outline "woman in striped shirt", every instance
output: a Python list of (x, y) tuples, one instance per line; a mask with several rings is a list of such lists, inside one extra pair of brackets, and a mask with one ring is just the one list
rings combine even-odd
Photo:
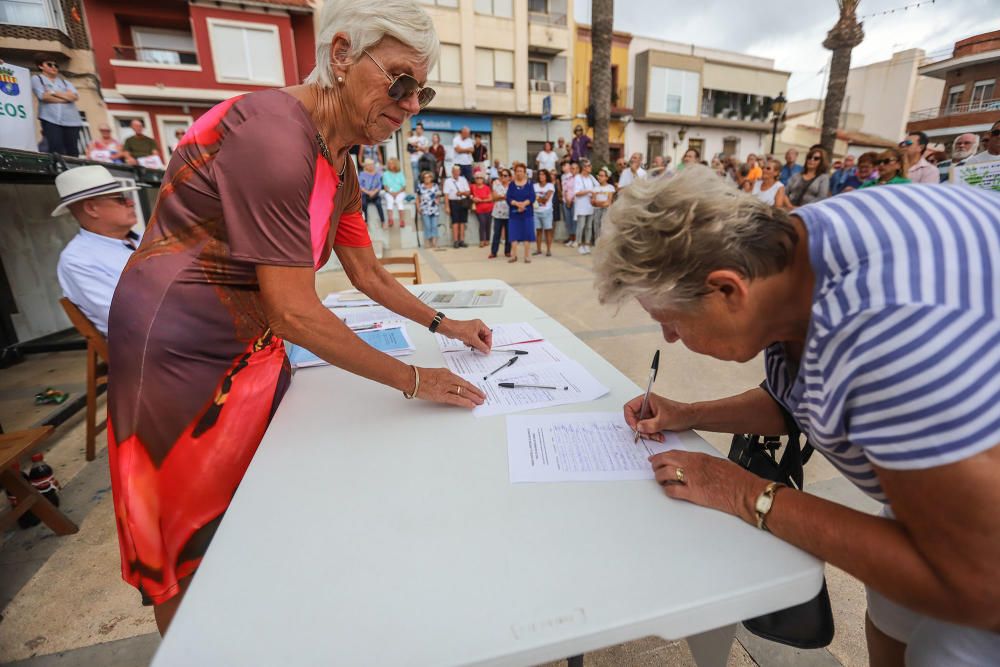
[(651, 416), (638, 420), (641, 396), (625, 405), (626, 421), (657, 440), (661, 430), (699, 429), (733, 433), (785, 433), (782, 408), (791, 414), (812, 443), (854, 486), (884, 505), (880, 516), (872, 516), (800, 491), (777, 487), (722, 458), (674, 450), (650, 458), (657, 477), (668, 496), (731, 513), (860, 578), (868, 590), (867, 636), (872, 664), (924, 665), (992, 665), (1000, 653), (1000, 483), (1000, 204), (1000, 195), (978, 189), (940, 185), (909, 185), (852, 192), (786, 213), (729, 188), (708, 169), (691, 167), (673, 179), (639, 182), (624, 191), (604, 221), (613, 228), (597, 253), (598, 290), (603, 303), (635, 297), (661, 326), (667, 342), (681, 341), (694, 352), (745, 363), (764, 353), (767, 387), (720, 400), (688, 404), (651, 396)]

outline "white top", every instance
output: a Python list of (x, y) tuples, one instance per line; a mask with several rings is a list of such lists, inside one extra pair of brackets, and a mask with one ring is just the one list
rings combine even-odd
[[(398, 391), (331, 366), (297, 370), (154, 660), (154, 667), (205, 665), (273, 666), (278, 665), (533, 665), (652, 634), (677, 639), (809, 600), (822, 586), (822, 564), (807, 554), (731, 516), (666, 497), (655, 481), (554, 484), (510, 484), (505, 416), (476, 418), (470, 411), (403, 398)], [(479, 280), (410, 287), (411, 291), (506, 289), (503, 307), (468, 311), (443, 309), (448, 316), (481, 317), (490, 322), (531, 322), (551, 344), (586, 367), (610, 394), (591, 403), (549, 408), (549, 413), (615, 411), (642, 390), (559, 323), (500, 280)], [(406, 323), (416, 349), (406, 362), (430, 368), (444, 365), (441, 351), (425, 324)], [(717, 451), (692, 432), (679, 433), (685, 447), (717, 455)], [(274, 499), (276, 488), (296, 499), (294, 511)], [(733, 567), (735, 553), (747, 567)]]
[(754, 182), (752, 194), (761, 201), (774, 207), (777, 194), (784, 186), (780, 181), (776, 181), (768, 190), (762, 190), (762, 180), (758, 180)]
[(550, 170), (555, 170), (558, 159), (558, 155), (553, 151), (540, 151), (536, 157), (537, 162), (540, 169)]
[(598, 185), (594, 189), (594, 193), (592, 201), (603, 203), (604, 202), (611, 202), (616, 191), (615, 186), (610, 183), (603, 185)]
[(137, 246), (140, 238), (133, 232), (127, 241), (97, 234), (81, 228), (78, 233), (61, 252), (57, 266), (57, 276), (64, 296), (74, 303), (102, 334), (107, 335), (109, 308), (120, 276), (134, 249), (128, 247), (127, 243)]
[(641, 180), (647, 178), (647, 171), (640, 166), (635, 176), (630, 168), (626, 168), (620, 175), (618, 184), (620, 188), (625, 187), (631, 184), (636, 180)]
[(983, 151), (965, 160), (964, 164), (974, 164), (997, 161), (1000, 161), (1000, 154), (995, 155), (990, 153), (989, 151)]
[(417, 150), (410, 154), (411, 161), (417, 161), (430, 147), (430, 141), (426, 135), (419, 136), (415, 134), (407, 139), (408, 145), (413, 145)]
[[(552, 210), (552, 208), (555, 191), (553, 183), (548, 183), (542, 185), (535, 183), (533, 187), (536, 195), (536, 201), (534, 205), (535, 210), (540, 211), (547, 211)], [(544, 205), (539, 205), (537, 198), (541, 193), (552, 193), (548, 200)]]
[(446, 197), (450, 200), (456, 200), (460, 198), (458, 192), (470, 192), (470, 187), (468, 181), (463, 176), (459, 176), (457, 180), (452, 177), (446, 179), (443, 190)]
[(581, 191), (593, 191), (598, 187), (598, 181), (592, 175), (586, 176), (581, 174), (574, 177), (573, 181), (574, 185), (573, 189), (575, 198), (574, 209), (574, 216), (589, 215), (593, 214), (593, 207), (591, 203), (589, 192), (581, 195)]
[[(453, 138), (452, 145), (453, 149), (460, 148), (471, 150), (474, 146), (474, 142), (473, 138), (462, 139), (461, 135), (457, 135)], [(472, 165), (473, 161), (472, 152), (460, 153), (455, 150), (454, 155), (453, 163), (460, 165)]]

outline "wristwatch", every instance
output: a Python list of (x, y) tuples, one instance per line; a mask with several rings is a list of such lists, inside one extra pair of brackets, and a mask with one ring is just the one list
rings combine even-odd
[(771, 482), (757, 498), (755, 504), (755, 510), (758, 528), (770, 532), (765, 523), (766, 517), (772, 508), (774, 498), (778, 489), (785, 486), (777, 482)]
[(436, 314), (428, 328), (431, 333), (435, 333), (440, 325), (442, 321), (445, 317), (445, 314), (439, 311)]

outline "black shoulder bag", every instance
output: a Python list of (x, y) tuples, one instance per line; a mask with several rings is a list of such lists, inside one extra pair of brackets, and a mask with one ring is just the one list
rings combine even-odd
[[(813, 454), (813, 448), (808, 442), (800, 448), (801, 432), (792, 416), (781, 407), (788, 432), (788, 442), (780, 459), (775, 456), (781, 445), (779, 437), (750, 434), (735, 434), (727, 458), (753, 473), (768, 480), (779, 482), (796, 489), (801, 489), (803, 484), (803, 466)], [(801, 604), (743, 621), (744, 627), (750, 632), (762, 638), (802, 649), (825, 648), (832, 640), (835, 628), (831, 605), (825, 580), (817, 596)]]

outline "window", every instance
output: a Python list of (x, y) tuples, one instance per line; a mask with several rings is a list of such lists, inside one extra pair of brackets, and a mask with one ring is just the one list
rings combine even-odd
[(652, 67), (650, 74), (650, 89), (648, 107), (649, 113), (660, 113), (693, 116), (697, 114), (697, 110), (699, 90), (699, 76), (697, 72), (658, 67)]
[(135, 61), (165, 64), (197, 64), (197, 58), (192, 33), (183, 31), (134, 26), (132, 30), (133, 43), (135, 47)]
[(528, 0), (528, 8), (529, 12), (540, 13), (549, 13), (548, 4), (548, 0)]
[(458, 8), (458, 0), (419, 0), (424, 4), (435, 6), (453, 8)]
[(475, 0), (475, 9), (476, 13), (496, 16), (506, 18), (512, 18), (513, 12), (512, 10), (513, 0)]
[(723, 141), (723, 155), (728, 156), (736, 156), (740, 155), (739, 150), (739, 138), (735, 137), (725, 137)]
[(428, 74), (428, 81), (440, 83), (448, 83), (459, 84), (461, 81), (461, 55), (459, 46), (450, 44), (441, 44), (440, 57), (438, 61)]
[(664, 152), (664, 144), (665, 136), (661, 133), (651, 133), (647, 135), (647, 147), (646, 151), (647, 165), (651, 165), (654, 157), (659, 156), (663, 156)]
[(698, 155), (701, 156), (701, 159), (705, 159), (704, 144), (704, 140), (692, 138), (688, 140), (688, 150), (694, 149), (698, 151)]
[(503, 88), (514, 88), (514, 67), (513, 63), (514, 55), (512, 51), (476, 48), (476, 83), (480, 86)]
[(208, 23), (213, 60), (217, 81), (227, 83), (245, 83), (263, 85), (284, 85), (283, 61), (277, 26), (265, 24), (232, 21), (209, 18)]
[(947, 102), (947, 109), (951, 111), (956, 109), (960, 102), (962, 94), (964, 91), (964, 85), (957, 86), (950, 87)]
[(65, 32), (59, 0), (0, 0), (0, 23), (11, 24), (25, 26), (57, 28)]
[(543, 61), (528, 60), (528, 74), (529, 80), (538, 81), (548, 81), (548, 64)]
[(978, 108), (982, 106), (984, 102), (990, 101), (994, 98), (995, 80), (991, 79), (992, 80), (977, 81), (974, 86), (971, 98), (970, 103), (973, 108)]

